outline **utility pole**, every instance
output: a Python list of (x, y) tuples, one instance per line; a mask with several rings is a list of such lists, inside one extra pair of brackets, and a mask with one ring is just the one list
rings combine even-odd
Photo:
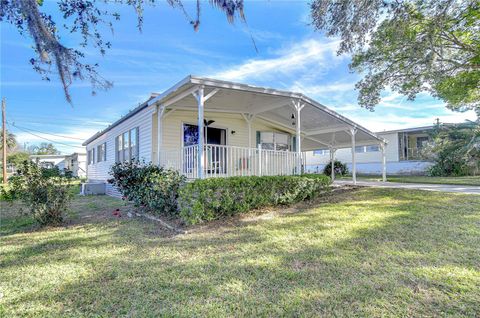
[(3, 139), (2, 137), (3, 145), (3, 149), (2, 147), (3, 155), (3, 183), (6, 184), (7, 182), (7, 144), (6, 123), (6, 112), (5, 107), (6, 109), (6, 103), (5, 98), (2, 98), (2, 127)]

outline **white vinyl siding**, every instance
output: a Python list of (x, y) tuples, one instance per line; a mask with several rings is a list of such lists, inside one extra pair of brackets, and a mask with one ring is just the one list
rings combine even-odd
[[(256, 132), (260, 131), (283, 132), (273, 125), (259, 118), (254, 120), (251, 126), (251, 145), (248, 145), (248, 133), (247, 124), (243, 117), (239, 114), (209, 112), (205, 109), (205, 119), (216, 121), (208, 127), (225, 129), (227, 130), (226, 139), (226, 144), (242, 147), (257, 147), (256, 138)], [(162, 130), (163, 138), (163, 143), (162, 147), (168, 149), (178, 149), (182, 146), (183, 138), (183, 124), (197, 124), (197, 111), (177, 110), (170, 114), (168, 110), (163, 121), (163, 126)]]
[[(134, 128), (138, 128), (137, 141), (137, 156), (139, 160), (143, 160), (147, 162), (151, 161), (151, 141), (152, 125), (151, 121), (153, 109), (145, 109), (126, 120), (100, 136), (87, 145), (87, 151), (94, 148), (103, 143), (106, 143), (106, 161), (99, 162), (93, 165), (89, 165), (87, 171), (87, 177), (89, 181), (100, 182), (105, 182), (112, 177), (109, 173), (111, 166), (116, 162), (116, 137)], [(118, 197), (121, 195), (111, 186), (113, 185), (107, 183), (107, 194)]]
[[(103, 143), (106, 143), (106, 161), (99, 162), (93, 165), (88, 166), (87, 178), (91, 181), (96, 181), (105, 182), (112, 177), (109, 174), (110, 168), (118, 159), (121, 153), (123, 156), (123, 134), (137, 127), (136, 134), (136, 138), (132, 144), (133, 148), (132, 157), (142, 161), (150, 162), (153, 159), (151, 154), (157, 154), (152, 145), (154, 139), (152, 139), (153, 123), (156, 118), (156, 114), (154, 114), (154, 109), (145, 109), (105, 133), (87, 145), (87, 150), (94, 148)], [(162, 131), (163, 137), (162, 148), (171, 149), (180, 149), (183, 141), (183, 123), (197, 125), (197, 111), (191, 111), (177, 110), (170, 114), (168, 110), (163, 120)], [(210, 113), (206, 111), (205, 118), (215, 120), (215, 121), (210, 127), (226, 129), (226, 141), (227, 145), (233, 145), (241, 147), (248, 147), (248, 133), (247, 124), (243, 117), (238, 114), (222, 113)], [(261, 131), (280, 132), (288, 134), (294, 134), (294, 130), (287, 131), (280, 129), (273, 124), (258, 118), (255, 118), (251, 126), (251, 143), (250, 147), (257, 147), (256, 140), (256, 132)], [(107, 194), (119, 197), (121, 195), (111, 185), (107, 183)], [(120, 141), (121, 140), (122, 147), (119, 147)]]

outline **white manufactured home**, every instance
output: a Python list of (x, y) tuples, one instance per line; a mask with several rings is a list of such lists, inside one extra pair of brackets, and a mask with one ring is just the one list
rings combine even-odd
[(76, 152), (68, 155), (31, 155), (30, 159), (45, 168), (50, 168), (57, 167), (61, 171), (65, 170), (64, 169), (72, 171), (73, 176), (76, 177), (82, 178), (86, 177), (86, 153), (81, 153)]
[[(303, 94), (212, 79), (189, 76), (161, 94), (152, 94), (150, 99), (104, 130), (91, 137), (83, 144), (87, 149), (87, 175), (89, 182), (103, 183), (110, 178), (109, 169), (114, 163), (133, 159), (149, 162), (177, 170), (189, 179), (200, 178), (260, 175), (287, 175), (298, 174), (305, 170), (305, 152), (334, 145), (337, 149), (375, 144), (384, 150), (385, 140), (361, 126), (331, 110)], [(107, 194), (118, 195), (108, 183), (106, 189)]]
[[(389, 146), (386, 149), (387, 173), (397, 175), (421, 175), (426, 173), (428, 169), (433, 163), (424, 151), (427, 145), (432, 142), (430, 133), (436, 126), (425, 126), (405, 129), (377, 132), (376, 134), (386, 140)], [(356, 158), (356, 169), (357, 173), (366, 174), (382, 174), (382, 156), (380, 146), (373, 144), (365, 146), (355, 146)], [(326, 147), (306, 153), (306, 170), (315, 173), (322, 172), (325, 166), (330, 160), (330, 149)], [(351, 149), (340, 149), (334, 152), (336, 159), (347, 164), (350, 170), (352, 166), (351, 153)]]

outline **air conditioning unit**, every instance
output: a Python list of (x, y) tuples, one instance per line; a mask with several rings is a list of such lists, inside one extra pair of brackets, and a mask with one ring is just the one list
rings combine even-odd
[(84, 183), (82, 184), (81, 185), (81, 195), (105, 195), (106, 193), (106, 184), (104, 183)]

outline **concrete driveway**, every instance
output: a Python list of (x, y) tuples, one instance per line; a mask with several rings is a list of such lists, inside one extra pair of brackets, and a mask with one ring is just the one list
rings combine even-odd
[[(357, 181), (357, 186), (363, 186), (383, 188), (389, 188), (412, 189), (425, 190), (429, 191), (450, 192), (460, 193), (467, 194), (476, 194), (480, 195), (480, 186), (455, 185), (435, 184), (404, 183), (387, 182), (369, 181)], [(333, 185), (353, 185), (353, 182), (350, 180), (335, 180)]]

